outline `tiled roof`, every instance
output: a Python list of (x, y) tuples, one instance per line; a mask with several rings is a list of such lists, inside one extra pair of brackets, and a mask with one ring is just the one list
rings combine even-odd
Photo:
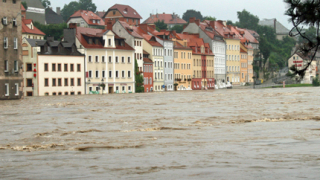
[(164, 47), (159, 43), (157, 42), (154, 36), (147, 34), (147, 32), (146, 32), (140, 27), (136, 27), (134, 30), (134, 31), (145, 39), (151, 46), (162, 47)]
[(264, 19), (260, 21), (259, 24), (259, 25), (272, 27), (274, 30), (275, 28), (276, 34), (289, 35), (289, 33), (290, 31), (284, 26), (275, 19)]
[(150, 55), (149, 53), (144, 50), (143, 49), (143, 54)]
[[(177, 32), (176, 37), (182, 39), (186, 39), (188, 42), (188, 46), (192, 49), (193, 53), (193, 54), (200, 55), (214, 55), (213, 52), (212, 52), (209, 44), (204, 42), (202, 38), (201, 37), (200, 39), (198, 34), (178, 34)], [(205, 52), (203, 53), (201, 53), (201, 47), (204, 46), (205, 48)]]
[(103, 16), (104, 16), (106, 12), (104, 11), (97, 11), (96, 14), (98, 16), (101, 18), (103, 18)]
[(191, 50), (191, 48), (190, 47), (186, 47), (180, 44), (179, 42), (175, 41), (174, 44), (174, 49), (180, 49)]
[(243, 32), (242, 37), (243, 37), (252, 43), (254, 43), (258, 44), (260, 42), (258, 41), (257, 40), (249, 31), (249, 30), (236, 27), (236, 30), (241, 31)]
[(126, 29), (128, 33), (132, 35), (132, 36), (136, 38), (140, 38), (143, 39), (143, 37), (139, 35), (136, 31), (137, 26), (136, 28), (136, 26), (131, 26), (125, 22), (123, 21), (119, 21), (120, 24)]
[(114, 6), (110, 7), (103, 17), (105, 17), (105, 16), (109, 11), (113, 10), (117, 10), (124, 16), (122, 17), (129, 18), (142, 19), (142, 18), (137, 11), (130, 6), (129, 5), (115, 4)]
[(46, 35), (36, 27), (33, 24), (33, 29), (30, 29), (27, 25), (27, 24), (31, 24), (32, 22), (32, 20), (30, 19), (22, 19), (22, 33), (25, 34), (29, 34), (42, 35)]
[(22, 4), (21, 5), (21, 11), (26, 11), (26, 10)]
[(153, 24), (158, 21), (164, 21), (165, 24), (186, 24), (187, 22), (179, 17), (177, 16), (179, 15), (173, 14), (155, 14), (157, 15), (152, 15), (142, 23), (145, 24)]
[(151, 59), (147, 58), (143, 58), (144, 63), (153, 63)]
[[(85, 36), (90, 37), (95, 37), (100, 38), (106, 33), (111, 30), (97, 29), (81, 27), (77, 27), (76, 32), (76, 37), (85, 48), (104, 49), (115, 49), (107, 47), (109, 48), (104, 47), (104, 43), (103, 45), (100, 40), (98, 44), (92, 43), (94, 44), (90, 44), (86, 41)], [(124, 41), (124, 46), (122, 46), (116, 45), (116, 49), (130, 50), (134, 50), (134, 48), (133, 48), (126, 43)], [(114, 33), (115, 35), (115, 39), (124, 39), (118, 36)]]
[(63, 17), (60, 15), (59, 15), (50, 8), (47, 8), (45, 11), (45, 15), (46, 23), (49, 24), (60, 24), (64, 22)]
[(229, 26), (225, 26), (222, 21), (214, 21), (214, 23), (215, 27), (210, 26), (216, 30), (216, 32), (217, 32), (226, 39), (240, 39), (240, 37), (235, 36), (235, 33), (231, 31), (228, 27)]
[[(85, 22), (89, 25), (97, 25), (104, 26), (105, 24), (105, 23), (102, 18), (101, 18), (97, 15), (91, 11), (83, 10), (79, 10), (77, 11), (72, 15), (70, 17), (68, 21), (72, 18), (75, 17), (80, 17), (85, 20)], [(96, 20), (96, 23), (93, 23), (93, 20)], [(97, 21), (98, 20), (101, 22), (97, 23)]]
[(44, 44), (46, 41), (45, 40), (31, 39), (25, 38), (31, 46), (32, 47), (37, 47), (39, 43), (40, 44)]
[(245, 51), (241, 48), (240, 49), (240, 53), (248, 53)]

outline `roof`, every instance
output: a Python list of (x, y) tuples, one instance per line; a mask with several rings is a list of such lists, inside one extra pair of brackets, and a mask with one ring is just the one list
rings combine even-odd
[(149, 63), (153, 64), (152, 60), (148, 58), (143, 58), (143, 62), (145, 63)]
[[(112, 30), (97, 29), (81, 27), (77, 27), (76, 30), (76, 37), (85, 48), (105, 49), (117, 49), (130, 50), (134, 50), (134, 48), (133, 48), (123, 41), (124, 42), (124, 46), (122, 46), (116, 45), (116, 48), (114, 48), (104, 47), (104, 43), (103, 45), (100, 40), (98, 44), (90, 44), (86, 41), (85, 37), (92, 37), (101, 38), (102, 40), (103, 35)], [(124, 39), (118, 36), (117, 36), (114, 32), (116, 40), (117, 39)]]
[(158, 41), (157, 43), (155, 36), (153, 36), (146, 33), (148, 32), (145, 32), (142, 28), (138, 26), (138, 27), (135, 28), (134, 31), (141, 36), (142, 36), (144, 40), (148, 42), (151, 46), (162, 47), (163, 47)]
[(121, 13), (123, 17), (128, 18), (142, 19), (142, 18), (137, 11), (130, 6), (128, 5), (116, 4), (114, 5), (108, 9), (108, 10), (103, 17), (105, 17), (108, 12), (112, 10), (117, 10)]
[(179, 49), (192, 50), (191, 48), (187, 46), (188, 47), (186, 47), (182, 45), (177, 41), (175, 41), (174, 44), (174, 49)]
[(37, 47), (39, 43), (40, 44), (44, 44), (46, 41), (45, 40), (31, 39), (25, 38), (31, 46), (32, 47)]
[[(102, 18), (97, 15), (91, 11), (83, 10), (79, 10), (77, 11), (72, 15), (70, 17), (68, 20), (68, 22), (71, 18), (80, 17), (89, 25), (104, 26), (105, 24), (105, 23)], [(94, 19), (96, 23), (93, 23), (93, 21)], [(96, 21), (99, 20), (99, 23)]]
[[(213, 52), (212, 52), (209, 44), (204, 42), (202, 38), (201, 37), (200, 39), (198, 34), (190, 34), (184, 33), (186, 34), (180, 34), (176, 33), (177, 38), (182, 39), (186, 39), (188, 42), (188, 47), (189, 47), (192, 49), (192, 53), (196, 55), (214, 55)], [(202, 46), (205, 47), (205, 52), (203, 53), (201, 53), (201, 48)]]
[(284, 26), (280, 23), (274, 18), (275, 19), (264, 19), (259, 22), (259, 25), (272, 27), (274, 30), (275, 28), (276, 34), (289, 35), (289, 33), (290, 31)]
[(122, 28), (125, 28), (129, 34), (136, 38), (144, 39), (143, 38), (143, 37), (139, 35), (136, 31), (137, 27), (135, 26), (131, 26), (125, 22), (123, 21), (119, 21), (121, 20), (117, 21), (124, 27)]
[(21, 5), (21, 11), (26, 11), (26, 10), (22, 4)]
[(106, 12), (104, 11), (97, 11), (95, 14), (101, 18), (103, 18), (103, 17)]
[(150, 55), (149, 53), (144, 50), (143, 49), (143, 54)]
[(40, 35), (44, 35), (42, 36), (46, 35), (36, 27), (33, 24), (33, 27), (32, 25), (33, 29), (30, 29), (27, 25), (32, 23), (32, 20), (30, 19), (22, 19), (22, 34), (29, 34)]
[(47, 8), (45, 11), (45, 15), (46, 23), (49, 24), (59, 24), (64, 23), (63, 17), (60, 15), (59, 15), (50, 8)]
[(178, 15), (174, 14), (168, 14), (162, 13), (164, 14), (160, 14), (152, 15), (142, 23), (145, 24), (153, 24), (158, 21), (164, 21), (165, 24), (186, 24), (187, 22), (179, 17)]
[(248, 53), (245, 51), (241, 48), (240, 49), (240, 53)]
[(228, 26), (230, 27), (224, 25), (223, 21), (219, 20), (220, 21), (212, 21), (212, 23), (210, 24), (214, 24), (214, 27), (212, 27), (212, 25), (210, 25), (212, 28), (216, 30), (216, 32), (217, 32), (226, 39), (240, 39), (240, 37), (239, 37), (234, 33), (236, 32), (232, 32), (229, 28), (232, 26)]
[(246, 39), (250, 42), (253, 43), (258, 44), (259, 42), (250, 32), (248, 29), (244, 29), (236, 27), (235, 29), (238, 31), (242, 31), (243, 32), (242, 37)]
[[(212, 39), (214, 39), (215, 36), (217, 36), (221, 37), (222, 40), (223, 36), (218, 33), (215, 29), (215, 27), (211, 27), (210, 22), (211, 21), (205, 20), (204, 22), (200, 22), (199, 27), (204, 33)], [(215, 40), (217, 40), (216, 38)]]
[(32, 7), (37, 8), (45, 9), (40, 0), (21, 0), (21, 2), (26, 2), (28, 7)]

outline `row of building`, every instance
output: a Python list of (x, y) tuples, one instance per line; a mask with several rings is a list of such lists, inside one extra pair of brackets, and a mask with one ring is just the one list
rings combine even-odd
[[(143, 74), (144, 81), (143, 85), (145, 92), (158, 91), (189, 90), (213, 89), (224, 87), (225, 83), (239, 84), (248, 82), (252, 82), (253, 73), (252, 64), (254, 53), (259, 49), (258, 34), (250, 30), (227, 25), (225, 21), (201, 21), (191, 17), (189, 23), (185, 25), (183, 33), (167, 30), (157, 31), (154, 23), (146, 23), (140, 24), (141, 16), (130, 6), (116, 4), (101, 16), (90, 11), (80, 10), (74, 13), (68, 20), (68, 29), (64, 29), (64, 38), (59, 42), (49, 36), (44, 40), (44, 33), (37, 29), (25, 13), (25, 9), (18, 3), (13, 3), (8, 1), (0, 3), (0, 5), (11, 9), (10, 14), (0, 13), (1, 18), (16, 23), (6, 24), (2, 21), (1, 31), (5, 33), (1, 42), (7, 42), (2, 50), (4, 55), (0, 59), (5, 64), (0, 71), (0, 83), (4, 80), (5, 88), (0, 90), (0, 99), (13, 99), (23, 96), (68, 95), (73, 95), (98, 93), (135, 93), (135, 59), (137, 62), (139, 71)], [(20, 14), (16, 11), (21, 11), (22, 16), (12, 17), (13, 15)]]

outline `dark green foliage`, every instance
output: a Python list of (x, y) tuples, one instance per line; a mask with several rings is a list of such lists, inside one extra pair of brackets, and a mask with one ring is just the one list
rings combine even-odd
[(251, 29), (255, 30), (253, 29), (257, 28), (259, 22), (259, 18), (258, 17), (253, 15), (249, 12), (244, 9), (242, 12), (237, 12), (237, 14), (239, 21), (237, 25), (238, 26), (244, 28)]
[(312, 26), (310, 27), (308, 28), (310, 29), (305, 29), (303, 35), (308, 38), (306, 39), (301, 36), (299, 36), (299, 44), (303, 44), (308, 43), (308, 40), (307, 39), (311, 40), (314, 43), (316, 43), (317, 39), (317, 35), (316, 28)]
[(211, 16), (206, 16), (205, 15), (204, 20), (215, 21), (216, 21), (216, 18)]
[(235, 25), (231, 20), (227, 20), (226, 24), (229, 25)]
[(60, 24), (56, 24), (44, 25), (37, 22), (34, 22), (34, 26), (38, 28), (40, 30), (46, 34), (45, 39), (49, 36), (53, 36), (55, 40), (61, 40), (61, 39), (63, 36), (63, 30), (67, 28), (67, 24), (65, 23)]
[(317, 74), (316, 78), (313, 79), (312, 84), (314, 86), (320, 86), (319, 77)]
[(144, 80), (142, 74), (140, 73), (138, 65), (137, 60), (135, 60), (135, 87), (136, 93), (143, 93), (144, 91), (143, 82)]
[(177, 33), (181, 33), (183, 30), (183, 25), (175, 25), (175, 26), (171, 28), (171, 30), (175, 30)]
[(97, 7), (96, 6), (93, 2), (92, 4), (92, 0), (79, 0), (79, 8), (82, 10), (86, 10), (94, 12), (96, 12)]
[(195, 18), (200, 20), (201, 22), (203, 19), (203, 17), (200, 11), (191, 10), (187, 10), (183, 15), (182, 19), (183, 19), (188, 22), (189, 22), (189, 19), (193, 17), (195, 17)]
[(21, 2), (21, 3), (27, 11), (28, 8), (27, 3), (25, 2)]
[(44, 7), (45, 8), (49, 8), (51, 4), (50, 0), (40, 0), (42, 4)]
[(81, 10), (89, 10), (93, 12), (95, 12), (97, 7), (96, 6), (93, 2), (92, 4), (92, 0), (79, 0), (79, 2), (75, 1), (71, 1), (69, 4), (65, 4), (62, 10), (61, 9), (61, 14), (64, 20), (64, 21), (68, 22), (67, 21), (71, 15), (75, 13), (76, 11)]
[(158, 29), (157, 28), (158, 32), (160, 30), (167, 30), (167, 24), (163, 23), (165, 22), (163, 21), (158, 20), (155, 24)]

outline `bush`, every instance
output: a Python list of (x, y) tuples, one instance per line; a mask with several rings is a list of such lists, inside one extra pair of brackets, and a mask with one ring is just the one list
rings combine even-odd
[(312, 84), (314, 86), (320, 86), (319, 77), (317, 74), (316, 78), (313, 79)]

